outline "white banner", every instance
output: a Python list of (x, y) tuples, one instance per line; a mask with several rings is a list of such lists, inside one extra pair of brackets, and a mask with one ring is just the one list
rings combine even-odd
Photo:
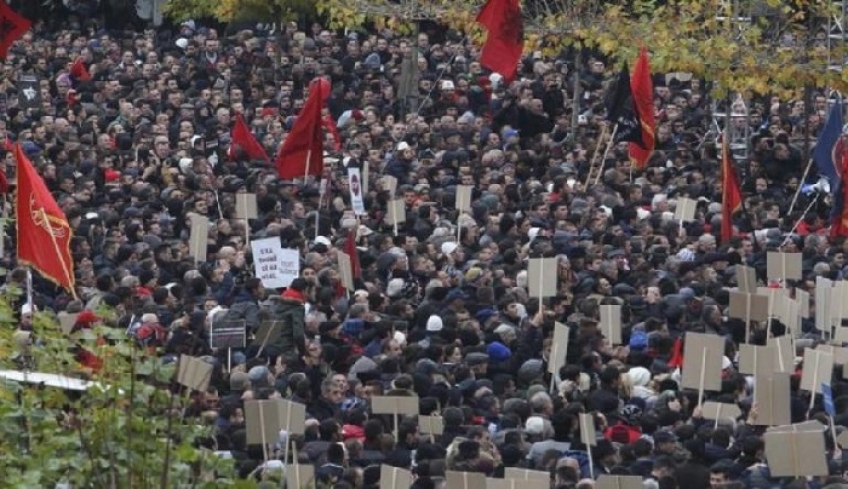
[(348, 167), (348, 182), (350, 190), (350, 197), (352, 209), (356, 215), (362, 215), (366, 214), (363, 196), (362, 180), (359, 168)]
[(288, 287), (299, 274), (299, 254), (297, 250), (287, 249), (282, 248), (279, 238), (275, 237), (251, 241), (253, 256), (255, 276), (261, 280), (264, 287), (271, 288), (277, 288)]

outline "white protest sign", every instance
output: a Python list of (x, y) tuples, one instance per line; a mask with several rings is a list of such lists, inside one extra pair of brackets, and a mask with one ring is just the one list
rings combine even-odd
[(277, 237), (251, 241), (251, 246), (253, 254), (255, 272), (255, 276), (262, 281), (263, 286), (270, 288), (277, 288), (288, 287), (299, 274), (299, 253), (295, 250), (283, 249)]
[(351, 206), (356, 215), (362, 215), (366, 214), (363, 196), (362, 179), (359, 168), (348, 167), (348, 180), (350, 192)]

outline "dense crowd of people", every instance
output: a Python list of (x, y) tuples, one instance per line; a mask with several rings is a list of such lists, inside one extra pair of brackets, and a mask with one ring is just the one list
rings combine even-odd
[[(244, 400), (283, 397), (307, 405), (307, 434), (293, 437), (301, 464), (314, 464), (319, 485), (336, 488), (378, 488), (381, 464), (413, 470), (417, 489), (444, 487), (445, 471), (477, 472), (500, 478), (510, 466), (548, 472), (554, 488), (591, 488), (599, 475), (635, 475), (654, 488), (844, 487), (842, 451), (825, 435), (830, 477), (772, 478), (749, 378), (738, 372), (736, 350), (740, 343), (766, 344), (767, 328), (755, 322), (747, 339), (744, 321), (728, 317), (729, 296), (739, 265), (751, 266), (766, 285), (766, 251), (801, 251), (804, 278), (781, 285), (813, 293), (817, 276), (840, 281), (846, 272), (846, 239), (828, 236), (829, 198), (805, 189), (790, 215), (789, 206), (804, 172), (803, 137), (819, 134), (829, 106), (826, 94), (814, 95), (814, 106), (772, 98), (750, 102), (750, 158), (737, 161), (746, 205), (734, 218), (735, 236), (726, 243), (718, 238), (721, 218), (719, 160), (707, 84), (684, 76), (655, 76), (656, 148), (645, 171), (632, 171), (625, 143), (613, 145), (596, 184), (586, 184), (595, 153), (603, 154), (604, 96), (616, 70), (612, 61), (594, 53), (526, 57), (512, 83), (480, 66), (478, 47), (452, 32), (433, 28), (412, 38), (387, 32), (336, 34), (317, 25), (224, 32), (193, 22), (157, 31), (54, 30), (39, 23), (13, 46), (0, 70), (0, 133), (22, 146), (66, 214), (72, 228), (77, 298), (35, 275), (34, 304), (19, 304), (21, 328), (29, 328), (32, 310), (79, 313), (76, 327), (86, 327), (102, 308), (112, 308), (134, 340), (169, 359), (190, 353), (215, 365), (212, 387), (195, 395), (186, 416), (210, 420), (218, 427), (214, 450), (235, 460), (241, 477), (260, 477), (266, 464), (262, 448), (246, 442)], [(338, 130), (326, 132), (323, 178), (279, 180), (272, 158), (302, 109), (309, 81), (322, 74), (332, 82), (326, 112)], [(681, 388), (676, 345), (689, 331), (718, 335), (726, 340), (721, 389), (705, 398), (739, 405), (739, 418), (714, 423), (703, 418), (697, 392)], [(250, 240), (273, 238), (301, 254), (299, 275), (286, 289), (269, 289), (255, 275)], [(416, 417), (372, 414), (371, 401), (379, 395), (417, 396), (420, 415), (440, 414), (445, 428), (438, 437), (421, 433)], [(528, 258), (556, 258), (556, 294), (541, 301), (528, 297)], [(210, 347), (209, 326), (215, 320), (246, 325), (249, 346), (229, 353)], [(249, 160), (241, 150), (230, 151), (232, 124), (240, 113), (272, 161)], [(808, 411), (809, 393), (799, 389), (800, 359), (791, 392), (791, 422), (824, 418), (821, 399)], [(207, 260), (197, 263), (190, 254), (191, 214), (208, 217)], [(612, 344), (599, 327), (601, 305), (622, 305), (622, 343)], [(365, 213), (356, 217), (352, 210), (347, 167), (366, 168)], [(359, 267), (351, 294), (343, 288), (337, 256), (353, 238)], [(401, 64), (417, 49), (417, 101), (400, 98)], [(847, 425), (848, 391), (839, 365), (832, 384), (838, 430)], [(549, 367), (555, 322), (569, 327), (566, 364)], [(14, 262), (14, 232), (6, 233), (8, 281), (25, 285), (27, 273)], [(256, 194), (258, 218), (236, 219), (238, 193)], [(593, 413), (598, 439), (592, 448), (582, 442), (578, 414)], [(695, 219), (682, 224), (675, 219), (675, 202), (684, 197), (698, 200)], [(802, 320), (797, 348), (824, 341), (811, 319)], [(283, 328), (260, 348), (252, 338), (268, 320), (282, 321)], [(401, 197), (407, 216), (396, 228), (388, 220), (387, 202)], [(460, 214), (455, 205), (458, 185), (473, 185), (471, 209)], [(10, 183), (15, 183), (14, 152), (0, 149)], [(78, 57), (92, 76), (88, 81), (70, 73)], [(102, 366), (83, 350), (79, 361), (94, 372)], [(384, 189), (384, 175), (398, 179), (395, 196)], [(290, 462), (294, 451), (276, 450), (273, 456)], [(780, 334), (786, 329), (775, 319), (769, 329)]]

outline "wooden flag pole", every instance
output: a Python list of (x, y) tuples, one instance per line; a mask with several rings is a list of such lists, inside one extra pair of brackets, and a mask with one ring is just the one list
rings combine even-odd
[(814, 161), (811, 157), (808, 163), (802, 177), (799, 182), (798, 187), (791, 202), (787, 215), (791, 215), (792, 211), (793, 211), (802, 190), (803, 185), (808, 175)]
[[(815, 402), (817, 390), (821, 389), (818, 385), (818, 370), (820, 362), (820, 357), (821, 353), (817, 350), (813, 350), (815, 355), (815, 360), (813, 374), (813, 383), (811, 393), (811, 397), (808, 411), (807, 416), (809, 420), (809, 415), (813, 408)], [(804, 368), (807, 368), (806, 364)]]
[(599, 168), (594, 180), (593, 184), (597, 185), (600, 179), (604, 169), (607, 156), (612, 146), (619, 127), (617, 123), (613, 128), (613, 130), (602, 157)]
[(308, 179), (310, 167), (312, 150), (311, 148), (307, 150), (307, 155), (305, 167), (304, 184), (305, 186), (308, 182)]
[(598, 157), (603, 139), (605, 138), (608, 132), (608, 125), (603, 123), (602, 127), (601, 134), (600, 134), (594, 151), (592, 157), (590, 161), (590, 165), (589, 174), (587, 177), (586, 186), (588, 186), (591, 172), (594, 167)]
[(698, 401), (697, 406), (700, 407), (703, 405), (704, 393), (705, 376), (706, 360), (706, 356), (709, 350), (710, 349), (704, 348), (702, 351), (701, 363), (699, 383), (698, 396)]

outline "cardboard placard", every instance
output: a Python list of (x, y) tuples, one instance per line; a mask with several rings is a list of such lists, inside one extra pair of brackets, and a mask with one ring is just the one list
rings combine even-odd
[(397, 178), (389, 175), (384, 175), (380, 180), (382, 190), (387, 192), (391, 199), (395, 196), (397, 187)]
[(305, 405), (280, 398), (266, 400), (251, 400), (245, 401), (244, 406), (247, 440), (247, 444), (273, 444), (278, 442), (280, 438), (280, 431), (284, 429), (287, 433), (296, 435), (304, 433), (306, 412)]
[(362, 166), (362, 191), (366, 196), (369, 192), (370, 168), (370, 164), (366, 160)]
[(789, 298), (789, 289), (778, 287), (757, 287), (757, 294), (768, 298), (769, 311), (771, 312), (778, 302)]
[(243, 320), (231, 321), (219, 320), (211, 322), (209, 331), (210, 337), (209, 347), (215, 349), (229, 349), (244, 348), (246, 345), (246, 322)]
[[(700, 390), (702, 386), (705, 391), (721, 391), (721, 383), (722, 360), (724, 355), (725, 338), (715, 335), (688, 332), (685, 337), (684, 354), (684, 361), (681, 385), (684, 388)], [(703, 385), (700, 384), (703, 378)]]
[(288, 287), (294, 279), (298, 277), (300, 272), (300, 255), (298, 249), (283, 249), (279, 237), (274, 237), (250, 241), (254, 265), (254, 275), (261, 280), (264, 287), (274, 289)]
[(599, 326), (602, 333), (607, 340), (613, 345), (622, 345), (622, 326), (621, 322), (622, 310), (622, 306), (618, 305), (600, 305), (600, 322)]
[(829, 311), (831, 296), (832, 281), (820, 276), (816, 278), (816, 284), (814, 292), (815, 302), (815, 326), (817, 330), (830, 333), (832, 322), (831, 315)]
[(257, 201), (256, 194), (250, 193), (236, 193), (236, 219), (258, 219)]
[(488, 478), (486, 480), (486, 489), (550, 489), (550, 483), (549, 478), (545, 480), (535, 479), (530, 479), (526, 480), (505, 478), (504, 479)]
[(848, 447), (848, 429), (837, 436), (836, 440), (838, 445), (844, 449), (844, 448)]
[(769, 432), (787, 433), (798, 432), (816, 432), (814, 433), (824, 432), (827, 428), (825, 425), (816, 420), (809, 420), (800, 423), (790, 424), (773, 427), (766, 430)]
[(211, 379), (213, 368), (210, 364), (198, 358), (187, 355), (180, 355), (177, 376), (177, 382), (182, 385), (190, 389), (203, 392), (207, 390)]
[(740, 373), (747, 375), (770, 375), (776, 371), (776, 355), (772, 347), (746, 344), (741, 344), (739, 347), (739, 364), (738, 369)]
[(337, 252), (337, 257), (339, 269), (339, 274), (342, 285), (350, 292), (355, 291), (354, 285), (351, 258), (348, 254), (340, 251)]
[(548, 482), (550, 481), (550, 474), (545, 471), (533, 470), (511, 467), (506, 467), (504, 470), (504, 479), (513, 479), (521, 481), (541, 480)]
[(829, 353), (825, 351), (806, 348), (804, 352), (803, 362), (803, 370), (800, 388), (814, 394), (821, 393), (821, 388), (822, 384), (831, 385), (834, 357)]
[(286, 468), (286, 487), (293, 489), (310, 489), (315, 487), (315, 469), (313, 465), (288, 464)]
[(680, 197), (677, 201), (675, 208), (674, 219), (680, 222), (690, 222), (694, 220), (698, 201), (684, 197)]
[(809, 292), (795, 288), (795, 299), (799, 305), (799, 310), (801, 317), (806, 319), (810, 317), (810, 296)]
[(816, 350), (824, 351), (832, 355), (834, 360), (834, 364), (839, 365), (844, 365), (848, 364), (848, 348), (844, 347), (831, 345), (821, 344), (816, 347)]
[(761, 295), (734, 291), (730, 291), (729, 314), (730, 317), (743, 320), (747, 323), (751, 321), (763, 322), (768, 319), (769, 305), (769, 298)]
[(555, 321), (553, 339), (548, 364), (548, 372), (555, 375), (566, 362), (569, 339), (569, 328), (565, 325)]
[(768, 376), (757, 378), (753, 401), (757, 404), (758, 414), (753, 424), (757, 426), (777, 426), (791, 423), (790, 373), (774, 373)]
[(372, 398), (372, 412), (375, 414), (392, 414), (416, 416), (419, 411), (419, 399), (415, 396), (376, 396)]
[(207, 258), (208, 238), (209, 222), (208, 217), (199, 214), (191, 213), (189, 215), (191, 229), (190, 229), (189, 252), (194, 259), (195, 263), (205, 262)]
[(756, 293), (757, 286), (756, 271), (753, 267), (749, 267), (744, 265), (736, 265), (735, 273), (737, 286), (739, 292), (750, 294)]
[(710, 401), (704, 403), (701, 409), (704, 419), (711, 420), (723, 420), (728, 419), (734, 421), (740, 417), (742, 413), (738, 405), (729, 403), (722, 403)]
[(595, 422), (593, 414), (589, 413), (579, 413), (579, 426), (581, 441), (585, 446), (597, 446), (597, 437), (595, 427)]
[(405, 204), (402, 199), (393, 199), (388, 204), (388, 211), (387, 215), (388, 223), (394, 226), (398, 225), (406, 221), (406, 215)]
[(767, 275), (769, 279), (790, 280), (800, 280), (802, 276), (802, 266), (801, 253), (767, 252)]
[(453, 489), (487, 489), (487, 482), (485, 474), (479, 473), (447, 471), (446, 476), (447, 483), (446, 487)]
[(795, 332), (799, 331), (801, 314), (800, 313), (800, 305), (796, 300), (792, 299), (787, 296), (774, 303), (772, 308), (773, 316), (779, 319), (787, 328), (792, 336), (796, 336)]
[(642, 477), (638, 476), (617, 476), (604, 474), (599, 477), (595, 485), (595, 489), (643, 489)]
[(844, 281), (834, 281), (830, 290), (830, 298), (827, 309), (830, 313), (831, 325), (841, 326), (842, 320), (848, 318), (848, 282)]
[(557, 279), (558, 263), (556, 258), (537, 258), (529, 260), (528, 267), (528, 278), (529, 296), (535, 298), (553, 297), (557, 295)]
[(770, 471), (772, 477), (789, 477), (826, 476), (829, 472), (826, 456), (824, 434), (820, 432), (802, 431), (784, 432), (776, 431), (768, 431), (764, 436), (766, 457)]
[(466, 212), (470, 212), (471, 210), (472, 191), (473, 187), (470, 185), (456, 185), (456, 197), (455, 206), (457, 210), (461, 213)]
[(444, 429), (443, 418), (440, 416), (435, 416), (419, 415), (418, 418), (419, 431), (421, 434), (432, 435), (442, 435)]
[(77, 321), (78, 313), (69, 313), (62, 311), (57, 314), (61, 330), (67, 335), (70, 334)]
[(400, 468), (394, 467), (384, 464), (382, 464), (380, 468), (380, 488), (383, 489), (406, 488), (411, 487), (415, 481), (411, 471)]
[(352, 167), (348, 167), (348, 179), (351, 207), (355, 215), (365, 215), (366, 213), (364, 198), (364, 194), (362, 186), (362, 179), (359, 168)]
[(775, 338), (767, 338), (767, 346), (772, 347), (775, 358), (774, 364), (776, 372), (787, 373), (794, 373), (795, 348), (792, 336), (785, 335)]

